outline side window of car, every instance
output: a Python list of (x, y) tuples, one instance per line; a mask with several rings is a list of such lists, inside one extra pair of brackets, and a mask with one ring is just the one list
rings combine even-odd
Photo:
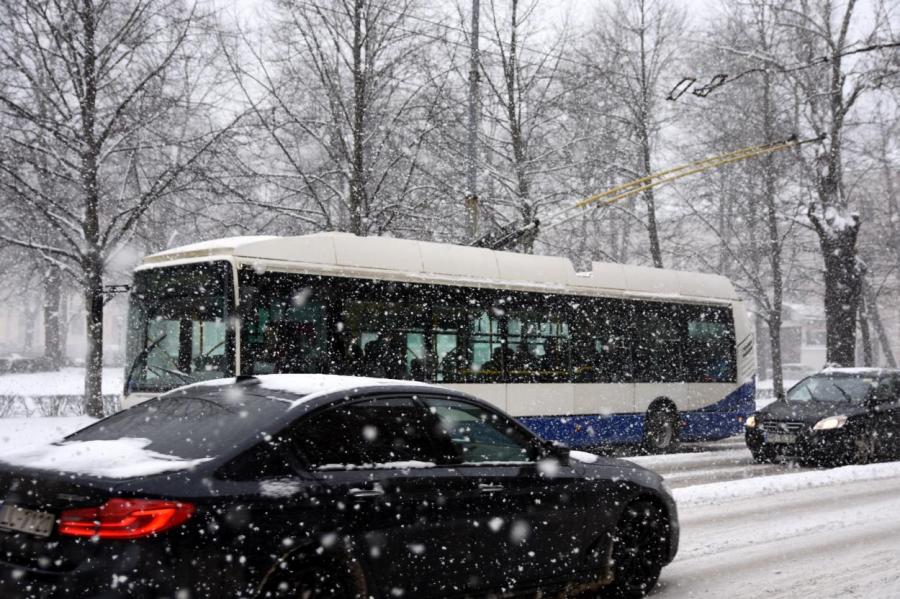
[(435, 462), (435, 454), (426, 428), (430, 419), (426, 411), (408, 398), (392, 397), (363, 400), (332, 407), (303, 418), (293, 432), (294, 442), (303, 462), (314, 469), (335, 469), (389, 467), (411, 462)]
[(438, 420), (437, 433), (452, 445), (455, 461), (463, 463), (508, 462), (534, 462), (534, 451), (529, 436), (507, 418), (497, 413), (469, 403), (450, 399), (434, 398), (424, 398), (423, 401)]
[(273, 438), (268, 435), (256, 445), (229, 462), (218, 471), (218, 475), (226, 480), (243, 481), (266, 480), (264, 479), (291, 477), (297, 474), (290, 452), (289, 446), (280, 438)]
[(875, 397), (878, 402), (892, 403), (900, 401), (900, 377), (888, 377), (883, 379), (875, 391)]

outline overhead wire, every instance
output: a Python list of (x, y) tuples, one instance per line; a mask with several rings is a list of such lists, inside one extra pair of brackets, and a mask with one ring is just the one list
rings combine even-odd
[(713, 91), (723, 86), (734, 82), (746, 76), (756, 73), (770, 72), (780, 74), (790, 73), (812, 68), (819, 65), (829, 63), (835, 59), (862, 53), (900, 47), (900, 41), (891, 41), (848, 50), (834, 55), (824, 55), (818, 56), (808, 61), (782, 67), (756, 67), (742, 71), (732, 76), (727, 73), (719, 73), (713, 76), (709, 83), (691, 90), (697, 82), (697, 78), (692, 76), (684, 77), (674, 86), (665, 98), (670, 101), (676, 101), (689, 91), (697, 97), (705, 98)]

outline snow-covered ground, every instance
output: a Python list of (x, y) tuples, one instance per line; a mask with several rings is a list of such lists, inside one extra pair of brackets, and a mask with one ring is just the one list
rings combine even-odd
[[(900, 593), (900, 461), (827, 470), (801, 469), (791, 464), (755, 465), (739, 437), (715, 443), (687, 447), (688, 453), (627, 458), (662, 473), (674, 491), (679, 507), (682, 537), (678, 558), (663, 571), (659, 586), (650, 596), (660, 598), (755, 599), (759, 597), (792, 599), (796, 597), (897, 599)], [(59, 438), (92, 422), (86, 417), (0, 419), (0, 457)]]
[[(17, 397), (37, 397), (78, 395), (84, 393), (84, 369), (77, 367), (70, 367), (52, 372), (47, 372), (12, 374), (7, 374), (0, 376), (0, 396)], [(102, 387), (102, 394), (107, 395), (116, 395), (121, 394), (123, 388), (124, 370), (120, 367), (103, 368)]]
[(93, 422), (92, 418), (84, 416), (74, 417), (18, 418), (0, 418), (0, 459), (5, 455), (57, 440)]

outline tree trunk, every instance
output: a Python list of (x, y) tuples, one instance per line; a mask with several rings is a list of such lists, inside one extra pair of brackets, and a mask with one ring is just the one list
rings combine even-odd
[(95, 130), (97, 113), (97, 93), (94, 7), (86, 1), (81, 17), (84, 29), (84, 60), (83, 65), (84, 95), (80, 105), (84, 146), (81, 155), (81, 182), (85, 198), (84, 220), (82, 225), (85, 245), (85, 250), (82, 256), (83, 287), (86, 316), (87, 355), (85, 361), (85, 414), (97, 418), (103, 417), (102, 385), (103, 345), (103, 312), (104, 302), (102, 286), (104, 263), (100, 242), (100, 200), (98, 159), (100, 154)]
[(86, 335), (87, 343), (85, 389), (85, 412), (88, 416), (99, 418), (104, 415), (102, 392), (103, 346), (103, 315), (104, 301), (102, 283), (102, 260), (95, 259), (86, 264), (86, 278), (84, 288), (84, 295), (86, 315)]
[[(650, 135), (650, 102), (651, 84), (647, 67), (646, 30), (646, 8), (643, 1), (640, 1), (640, 65), (641, 71), (640, 76), (641, 98), (640, 115), (638, 124), (641, 149), (641, 161), (642, 175), (646, 177), (652, 174), (651, 144)], [(663, 269), (663, 264), (659, 240), (655, 206), (655, 197), (653, 187), (643, 192), (643, 197), (647, 206), (648, 216), (648, 231), (651, 255), (654, 267)]]
[[(773, 157), (769, 154), (763, 158), (763, 188), (767, 222), (768, 252), (772, 281), (772, 299), (769, 315), (772, 367), (773, 390), (777, 397), (784, 393), (781, 342), (781, 336), (783, 301), (783, 284), (781, 236), (778, 225), (778, 218), (775, 165)], [(764, 90), (763, 102), (764, 134), (766, 143), (774, 143), (773, 105), (771, 94), (770, 76), (767, 72), (763, 74)]]
[(877, 299), (870, 285), (863, 281), (863, 292), (868, 311), (875, 329), (887, 366), (893, 368), (897, 368), (897, 362), (892, 349), (885, 329), (882, 322), (878, 308)]
[(480, 72), (479, 35), (480, 1), (472, 0), (472, 10), (470, 40), (470, 63), (468, 97), (468, 122), (466, 155), (467, 195), (465, 200), (466, 218), (466, 236), (469, 241), (477, 238), (479, 227), (479, 209), (477, 155), (477, 148), (479, 121), (479, 76)]
[(861, 295), (862, 277), (864, 270), (857, 258), (857, 241), (860, 224), (859, 218), (855, 215), (835, 223), (836, 217), (831, 219), (821, 218), (815, 213), (815, 207), (811, 205), (808, 210), (808, 215), (819, 237), (821, 251), (825, 262), (825, 307), (826, 325), (827, 363), (843, 366), (851, 366), (855, 364), (855, 342), (857, 317)]
[(54, 265), (50, 265), (44, 280), (44, 302), (43, 306), (44, 328), (44, 356), (51, 362), (53, 369), (59, 369), (63, 360), (63, 352), (61, 328), (62, 324), (61, 318), (62, 280), (60, 269)]
[(863, 365), (867, 367), (873, 366), (874, 359), (874, 355), (869, 322), (868, 308), (865, 295), (862, 295), (859, 301), (859, 311), (858, 316), (863, 349)]
[(367, 199), (365, 163), (365, 132), (366, 94), (365, 59), (363, 55), (366, 34), (363, 30), (363, 18), (364, 0), (355, 0), (353, 16), (353, 83), (354, 87), (351, 176), (350, 185), (350, 232), (364, 236), (366, 227), (365, 218), (367, 211)]

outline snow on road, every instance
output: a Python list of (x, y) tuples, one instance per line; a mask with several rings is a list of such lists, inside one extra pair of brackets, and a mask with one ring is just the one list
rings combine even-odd
[[(793, 474), (742, 481), (716, 483), (676, 490), (676, 497), (680, 497), (681, 547), (675, 562), (664, 569), (659, 585), (652, 598), (792, 598), (799, 597), (836, 598), (841, 597), (900, 598), (900, 462)], [(758, 485), (758, 493), (748, 494), (744, 488), (749, 484)]]

